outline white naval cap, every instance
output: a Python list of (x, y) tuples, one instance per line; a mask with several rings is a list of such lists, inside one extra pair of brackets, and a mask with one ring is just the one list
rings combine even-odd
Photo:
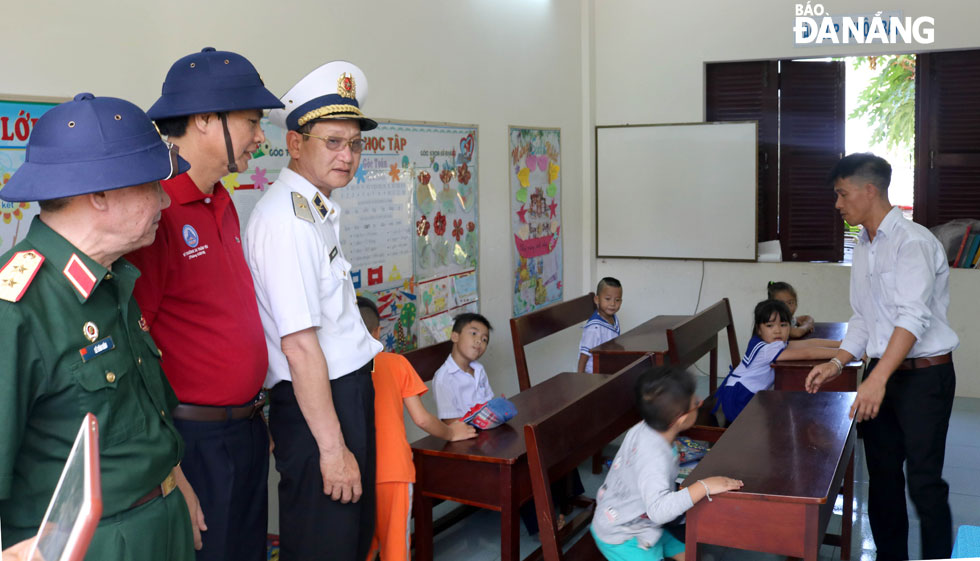
[(269, 120), (275, 125), (288, 130), (296, 130), (308, 122), (326, 119), (358, 119), (362, 131), (371, 130), (377, 127), (377, 122), (364, 116), (360, 109), (366, 98), (368, 83), (363, 71), (355, 65), (346, 61), (332, 61), (321, 66), (309, 73), (296, 84), (280, 99), (284, 105), (284, 109), (275, 109), (269, 112)]

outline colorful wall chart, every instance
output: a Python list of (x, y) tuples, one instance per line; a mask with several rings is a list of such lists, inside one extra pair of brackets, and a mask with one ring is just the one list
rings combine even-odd
[(511, 221), (514, 240), (513, 313), (518, 316), (559, 301), (563, 298), (560, 188), (561, 172), (560, 129), (510, 127), (509, 129), (510, 167)]
[[(61, 101), (37, 101), (9, 99), (0, 99), (0, 191), (25, 160), (27, 141), (38, 118)], [(0, 254), (5, 253), (26, 235), (33, 217), (40, 211), (36, 202), (22, 202), (14, 203), (0, 200)]]
[[(378, 128), (362, 135), (366, 143), (355, 178), (348, 186), (333, 193), (334, 200), (341, 206), (341, 242), (346, 258), (352, 263), (352, 279), (359, 293), (377, 301), (382, 318), (381, 339), (388, 351), (402, 352), (449, 338), (442, 325), (450, 317), (465, 310), (477, 311), (477, 274), (479, 241), (477, 195), (476, 127), (381, 121)], [(267, 139), (254, 154), (248, 171), (230, 175), (221, 180), (232, 194), (244, 228), (251, 210), (265, 189), (288, 163), (284, 130), (262, 121)], [(448, 290), (431, 288), (449, 278)]]

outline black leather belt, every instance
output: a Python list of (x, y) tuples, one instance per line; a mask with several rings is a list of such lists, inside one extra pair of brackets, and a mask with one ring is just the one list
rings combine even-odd
[(173, 417), (180, 420), (211, 422), (246, 419), (254, 417), (266, 403), (266, 393), (261, 391), (254, 401), (244, 406), (208, 406), (180, 403), (173, 411)]
[(938, 365), (950, 363), (952, 360), (951, 352), (946, 354), (930, 357), (908, 358), (904, 360), (897, 366), (896, 370), (909, 370), (920, 369)]

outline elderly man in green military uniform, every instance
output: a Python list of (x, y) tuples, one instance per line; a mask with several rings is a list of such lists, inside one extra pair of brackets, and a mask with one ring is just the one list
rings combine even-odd
[(189, 168), (160, 138), (146, 114), (126, 100), (81, 94), (48, 112), (36, 124), (27, 148), (26, 160), (2, 190), (0, 198), (10, 201), (39, 200), (41, 210), (25, 239), (0, 259), (0, 427), (0, 514), (4, 547), (35, 535), (85, 412), (93, 412), (99, 421), (103, 515), (85, 558), (95, 560), (192, 560), (194, 542), (188, 511), (197, 509), (196, 498), (178, 467), (184, 445), (172, 422), (170, 410), (178, 403), (159, 366), (159, 350), (147, 332), (132, 291), (139, 272), (121, 256), (153, 241), (161, 211), (170, 201), (158, 182)]

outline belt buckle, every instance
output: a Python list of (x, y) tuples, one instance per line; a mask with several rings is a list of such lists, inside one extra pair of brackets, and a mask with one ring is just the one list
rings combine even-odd
[(176, 480), (175, 476), (172, 471), (171, 472), (160, 485), (162, 496), (165, 497), (169, 495), (176, 487)]

